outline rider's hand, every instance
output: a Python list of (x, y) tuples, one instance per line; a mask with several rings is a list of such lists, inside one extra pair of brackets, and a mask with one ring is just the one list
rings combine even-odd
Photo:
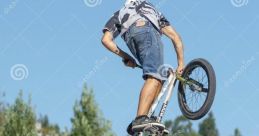
[(138, 65), (137, 64), (135, 60), (135, 59), (130, 56), (125, 57), (127, 58), (123, 58), (123, 62), (126, 66), (134, 68)]
[(176, 68), (178, 69), (176, 70), (178, 74), (182, 75), (184, 69), (184, 65), (180, 65)]

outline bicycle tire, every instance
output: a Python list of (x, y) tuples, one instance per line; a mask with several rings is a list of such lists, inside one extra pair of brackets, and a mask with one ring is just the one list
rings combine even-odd
[(185, 94), (185, 90), (186, 88), (184, 83), (179, 82), (178, 87), (178, 103), (181, 111), (183, 115), (187, 118), (192, 120), (196, 120), (200, 119), (206, 115), (210, 109), (213, 103), (216, 91), (216, 79), (215, 72), (212, 66), (207, 60), (200, 58), (199, 58), (191, 61), (186, 67), (183, 72), (182, 77), (186, 79), (195, 68), (200, 67), (205, 71), (207, 76), (208, 82), (208, 90), (206, 98), (202, 106), (196, 111), (191, 111), (186, 102)]

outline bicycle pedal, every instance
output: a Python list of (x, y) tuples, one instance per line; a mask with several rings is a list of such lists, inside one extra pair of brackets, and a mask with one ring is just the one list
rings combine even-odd
[(152, 134), (155, 134), (164, 133), (164, 128), (158, 127), (151, 124), (150, 124), (144, 128), (143, 131), (144, 132), (148, 132)]
[[(143, 132), (143, 135), (141, 136), (163, 136), (163, 133), (159, 132), (154, 133), (152, 132)], [(139, 136), (139, 135), (138, 134), (138, 136)]]

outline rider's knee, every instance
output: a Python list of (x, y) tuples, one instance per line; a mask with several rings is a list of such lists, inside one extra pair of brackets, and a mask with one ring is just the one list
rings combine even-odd
[(146, 77), (146, 81), (148, 82), (151, 81), (158, 85), (162, 84), (162, 81), (161, 80), (149, 75)]

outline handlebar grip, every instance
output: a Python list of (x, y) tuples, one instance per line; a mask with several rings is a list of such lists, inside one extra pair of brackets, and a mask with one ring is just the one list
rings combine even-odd
[[(122, 60), (124, 64), (127, 64), (129, 60), (125, 59)], [(141, 69), (142, 69), (144, 68), (140, 65), (136, 64), (136, 68), (137, 67)]]
[(137, 67), (141, 69), (143, 69), (143, 67), (137, 64)]

